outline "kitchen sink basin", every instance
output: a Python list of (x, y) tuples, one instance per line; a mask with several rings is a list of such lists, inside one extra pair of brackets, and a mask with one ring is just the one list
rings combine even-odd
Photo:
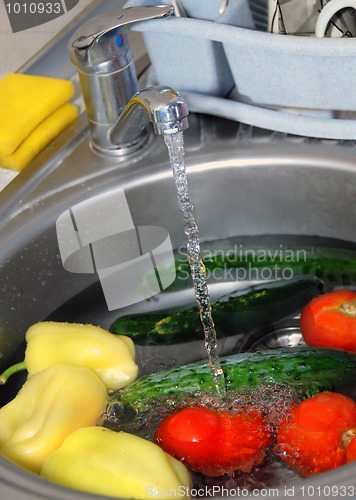
[[(1, 194), (0, 205), (2, 216), (0, 223), (0, 337), (1, 369), (22, 355), (24, 336), (28, 327), (35, 322), (56, 316), (63, 306), (95, 286), (101, 302), (98, 276), (93, 272), (70, 272), (64, 268), (60, 254), (55, 222), (64, 213), (78, 204), (109, 193), (124, 191), (135, 226), (159, 226), (167, 231), (175, 249), (186, 244), (181, 211), (178, 205), (166, 148), (162, 139), (150, 133), (148, 142), (142, 149), (124, 158), (104, 158), (93, 152), (90, 147), (85, 118), (81, 120), (59, 138), (50, 151), (46, 151)], [(203, 244), (218, 240), (253, 238), (255, 242), (277, 236), (282, 245), (284, 241), (320, 241), (324, 244), (349, 248), (356, 248), (356, 149), (353, 142), (317, 141), (267, 132), (224, 120), (201, 115), (190, 115), (190, 127), (185, 134), (186, 163), (191, 197)], [(42, 499), (72, 499), (89, 498), (86, 494), (65, 489), (45, 481), (0, 458), (0, 491), (2, 500), (10, 500), (14, 495), (18, 500)], [(293, 488), (295, 498), (305, 497), (308, 491), (320, 496), (331, 486), (341, 497), (344, 490), (351, 492), (356, 472), (356, 462), (326, 474), (280, 487), (278, 495), (285, 498), (285, 487)], [(95, 316), (95, 309), (87, 311), (84, 319), (108, 327), (114, 313), (102, 308), (100, 317)]]

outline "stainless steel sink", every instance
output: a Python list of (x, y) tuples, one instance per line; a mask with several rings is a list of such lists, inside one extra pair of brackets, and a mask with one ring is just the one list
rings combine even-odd
[[(75, 274), (65, 270), (60, 259), (56, 231), (56, 221), (60, 214), (74, 205), (97, 195), (117, 189), (124, 189), (135, 225), (161, 226), (169, 232), (174, 249), (185, 244), (185, 237), (166, 149), (162, 139), (152, 134), (147, 145), (143, 149), (124, 159), (103, 158), (91, 152), (84, 118), (58, 140), (59, 152), (47, 151), (3, 192), (0, 201), (0, 284), (0, 348), (2, 369), (22, 346), (27, 326), (46, 318), (61, 306), (98, 281), (95, 274)], [(319, 237), (349, 245), (356, 245), (356, 149), (352, 143), (343, 144), (329, 141), (313, 141), (257, 130), (224, 120), (205, 116), (191, 115), (189, 128), (185, 135), (186, 157), (190, 190), (202, 241), (207, 241), (246, 236), (263, 237), (267, 235)], [(0, 490), (2, 500), (9, 500), (14, 496), (21, 500), (42, 498), (79, 500), (88, 496), (50, 484), (0, 458)], [(341, 486), (354, 486), (356, 463), (325, 474), (292, 484), (295, 498), (302, 498), (307, 488), (339, 487), (342, 496)], [(284, 498), (284, 487), (277, 493)]]
[[(151, 133), (147, 145), (126, 158), (104, 158), (91, 151), (86, 118), (82, 115), (79, 120), (59, 137), (19, 176), (0, 194), (0, 370), (23, 355), (24, 336), (28, 327), (35, 322), (56, 316), (64, 305), (98, 285), (97, 274), (72, 273), (64, 269), (60, 255), (56, 231), (56, 221), (60, 215), (75, 205), (101, 194), (123, 189), (126, 197), (135, 226), (160, 226), (168, 231), (174, 249), (186, 244), (181, 212), (178, 206), (173, 179), (163, 139)], [(207, 243), (216, 240), (251, 237), (258, 241), (270, 237), (310, 240), (321, 238), (331, 244), (356, 248), (356, 149), (354, 141), (341, 142), (308, 139), (260, 130), (218, 118), (191, 114), (189, 128), (185, 135), (186, 160), (190, 192), (202, 241)], [(21, 469), (0, 457), (0, 500), (68, 499), (73, 500), (88, 499), (87, 494), (59, 487)], [(284, 498), (293, 491), (293, 497), (322, 496), (354, 497), (356, 467), (355, 463), (311, 479), (289, 483), (270, 492), (272, 497)], [(74, 71), (69, 62), (66, 46), (69, 33), (26, 70), (30, 73), (72, 78)], [(85, 319), (107, 327), (114, 316), (102, 307), (97, 310), (84, 307)], [(122, 0), (101, 1), (90, 16), (122, 6)], [(0, 389), (0, 400), (4, 399), (5, 387)], [(158, 351), (149, 353), (157, 361)], [(261, 492), (260, 498), (266, 498), (266, 490)]]

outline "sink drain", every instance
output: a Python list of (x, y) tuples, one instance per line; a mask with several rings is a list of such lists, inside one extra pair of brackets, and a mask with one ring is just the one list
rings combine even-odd
[(306, 344), (303, 339), (299, 325), (299, 321), (300, 315), (284, 320), (282, 324), (274, 327), (273, 330), (264, 331), (254, 335), (249, 338), (244, 345), (242, 351), (256, 351), (269, 349), (286, 348), (290, 348), (298, 346), (305, 346)]

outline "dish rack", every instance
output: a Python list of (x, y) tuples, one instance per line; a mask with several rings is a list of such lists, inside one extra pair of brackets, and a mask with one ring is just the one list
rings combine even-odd
[[(171, 86), (185, 95), (192, 111), (217, 115), (262, 128), (303, 136), (347, 140), (356, 140), (356, 92), (353, 85), (356, 80), (356, 41), (351, 38), (325, 38), (321, 39), (274, 34), (255, 30), (253, 17), (245, 0), (231, 1), (225, 12), (213, 20), (178, 17), (140, 22), (132, 25), (131, 29), (142, 32), (152, 64), (150, 82)], [(129, 0), (124, 7), (156, 5), (157, 0)]]

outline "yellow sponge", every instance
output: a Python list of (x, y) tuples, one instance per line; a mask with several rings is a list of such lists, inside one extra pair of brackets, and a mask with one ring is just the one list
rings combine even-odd
[(41, 123), (11, 155), (0, 157), (0, 166), (4, 168), (20, 171), (51, 141), (65, 128), (76, 119), (78, 112), (77, 107), (73, 104), (67, 103), (53, 113)]
[(14, 73), (9, 75), (0, 81), (0, 166), (17, 170), (21, 170), (59, 133), (75, 119), (78, 113), (76, 106), (65, 103), (74, 96), (73, 83), (67, 80)]

